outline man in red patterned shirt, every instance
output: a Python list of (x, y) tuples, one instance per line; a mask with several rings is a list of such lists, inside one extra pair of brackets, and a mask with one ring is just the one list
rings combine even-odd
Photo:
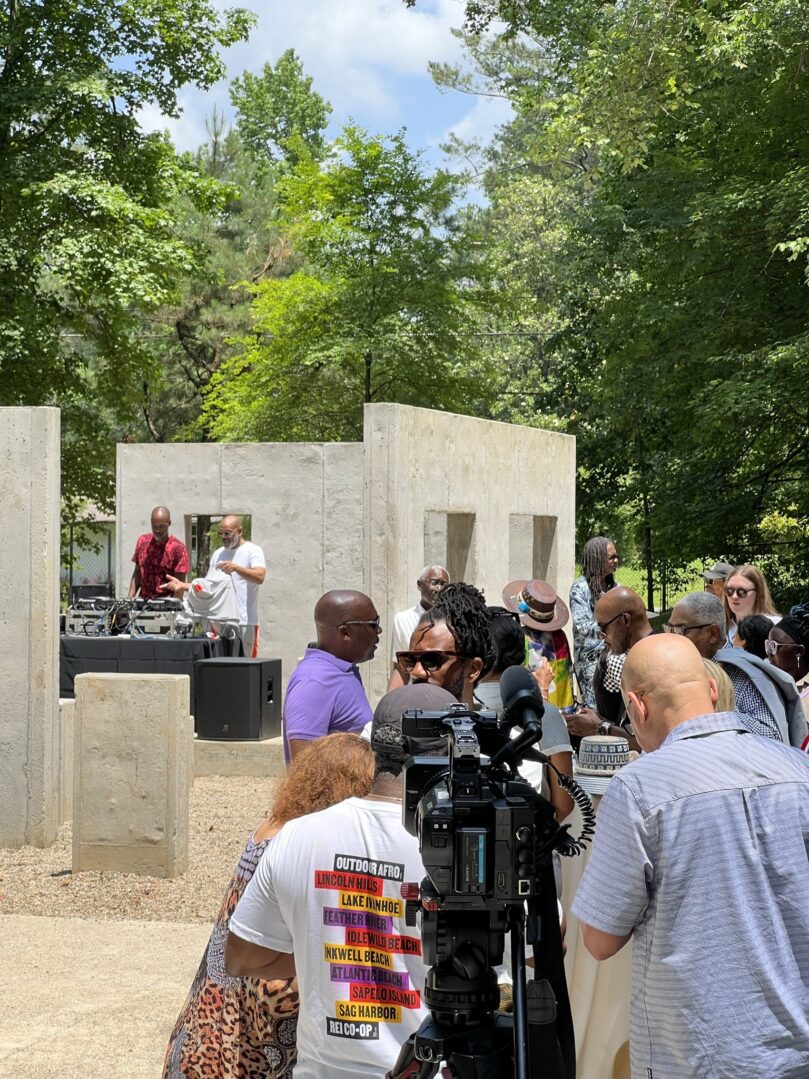
[(137, 541), (132, 560), (135, 565), (129, 588), (129, 597), (134, 598), (138, 592), (143, 599), (165, 598), (165, 592), (160, 589), (170, 575), (185, 582), (190, 569), (190, 562), (186, 547), (179, 539), (169, 534), (171, 522), (170, 512), (166, 507), (158, 506), (151, 512), (151, 532), (140, 536)]

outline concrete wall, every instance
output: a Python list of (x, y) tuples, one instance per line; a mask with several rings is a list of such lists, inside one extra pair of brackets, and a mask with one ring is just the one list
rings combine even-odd
[(537, 576), (548, 580), (565, 599), (573, 578), (575, 531), (575, 438), (551, 432), (393, 404), (378, 404), (365, 408), (364, 507), (365, 537), (364, 588), (375, 600), (385, 629), (380, 650), (364, 678), (373, 702), (384, 692), (390, 667), (390, 628), (395, 611), (412, 606), (418, 597), (415, 583), (423, 566), (431, 561), (445, 564), (455, 580), (462, 578), (483, 588), (490, 603), (500, 604), (502, 587), (512, 578)]
[(47, 846), (54, 841), (59, 823), (58, 623), (60, 520), (60, 411), (50, 408), (0, 408), (0, 563), (3, 586), (0, 592), (0, 847)]
[(149, 531), (149, 515), (155, 504), (166, 504), (172, 512), (172, 531), (183, 539), (187, 520), (193, 515), (244, 512), (252, 515), (252, 540), (264, 548), (268, 568), (264, 585), (260, 588), (261, 655), (282, 658), (284, 686), (314, 632), (313, 605), (328, 587), (362, 587), (362, 491), (363, 448), (361, 443), (289, 444), (127, 444), (117, 446), (117, 592), (125, 595), (132, 572), (131, 558), (138, 535)]
[(462, 578), (483, 587), (490, 602), (499, 604), (502, 587), (516, 577), (543, 577), (566, 596), (574, 570), (575, 438), (555, 433), (406, 406), (379, 404), (366, 406), (364, 444), (222, 444), (120, 445), (117, 450), (118, 592), (124, 594), (131, 574), (131, 556), (137, 536), (148, 530), (151, 507), (162, 502), (171, 508), (175, 533), (181, 535), (191, 514), (252, 513), (252, 538), (265, 549), (269, 569), (261, 594), (261, 654), (282, 657), (285, 685), (314, 630), (311, 612), (318, 597), (329, 588), (361, 587), (374, 599), (383, 621), (383, 635), (377, 659), (362, 673), (373, 704), (384, 691), (389, 667), (390, 631), (393, 614), (417, 601), (416, 580), (426, 562), (443, 562), (456, 580)]
[(75, 737), (75, 699), (59, 699), (60, 735), (60, 822), (72, 820), (73, 814), (74, 747)]
[(188, 707), (189, 691), (187, 675), (86, 674), (76, 677), (74, 737), (73, 873), (89, 870), (134, 873), (159, 877), (176, 877), (187, 871), (189, 844), (189, 799), (193, 773), (193, 727)]

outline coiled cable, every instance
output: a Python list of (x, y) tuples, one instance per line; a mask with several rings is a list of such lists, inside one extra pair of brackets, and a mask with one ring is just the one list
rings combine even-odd
[(563, 825), (561, 829), (564, 833), (564, 837), (559, 836), (555, 844), (555, 848), (562, 857), (573, 857), (582, 854), (587, 844), (591, 842), (596, 828), (596, 813), (589, 796), (578, 784), (572, 776), (559, 772), (548, 759), (547, 764), (555, 773), (558, 779), (560, 787), (568, 793), (579, 808), (582, 818), (582, 828), (578, 837), (574, 837), (567, 832), (568, 825)]

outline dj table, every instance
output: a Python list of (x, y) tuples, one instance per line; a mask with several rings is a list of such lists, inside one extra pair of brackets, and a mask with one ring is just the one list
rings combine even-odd
[(123, 635), (106, 637), (90, 637), (82, 635), (65, 635), (60, 638), (60, 697), (74, 698), (74, 679), (80, 673), (188, 674), (190, 682), (190, 699), (192, 712), (194, 699), (195, 663), (200, 660), (242, 654), (241, 641), (203, 638), (131, 637)]

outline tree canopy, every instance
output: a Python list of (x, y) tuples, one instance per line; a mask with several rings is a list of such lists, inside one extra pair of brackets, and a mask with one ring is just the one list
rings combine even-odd
[(782, 536), (799, 562), (807, 557), (809, 414), (802, 389), (809, 361), (807, 309), (809, 86), (805, 61), (808, 9), (776, 0), (763, 8), (720, 2), (708, 6), (631, 0), (623, 6), (512, 2), (467, 4), (470, 25), (480, 28), (495, 16), (509, 23), (506, 31), (466, 34), (469, 68), (437, 68), (435, 74), (445, 85), (508, 94), (516, 116), (490, 147), (484, 183), (491, 203), (481, 211), (509, 301), (509, 322), (541, 330), (541, 338), (511, 343), (502, 359), (498, 415), (558, 426), (579, 436), (580, 531), (629, 528), (636, 542), (653, 534), (657, 554), (681, 560), (711, 552), (737, 557), (755, 555)]
[(224, 74), (218, 49), (245, 37), (252, 17), (237, 9), (220, 14), (205, 0), (146, 0), (138, 3), (65, 0), (47, 5), (17, 0), (0, 10), (0, 400), (6, 404), (60, 403), (63, 411), (65, 493), (108, 500), (111, 476), (102, 459), (109, 453), (111, 417), (128, 411), (149, 355), (143, 345), (144, 315), (172, 295), (176, 278), (192, 269), (202, 252), (178, 237), (168, 207), (181, 191), (200, 205), (213, 206), (220, 193), (180, 166), (172, 148), (162, 136), (143, 133), (138, 112), (149, 105), (176, 116), (178, 91), (190, 81), (206, 88)]
[(266, 62), (259, 76), (247, 71), (231, 83), (230, 98), (237, 111), (236, 129), (243, 144), (256, 163), (264, 165), (296, 161), (303, 151), (316, 159), (322, 158), (326, 150), (324, 134), (332, 107), (312, 87), (312, 78), (304, 75), (302, 65), (294, 50), (289, 49), (282, 54), (275, 66)]
[(350, 439), (361, 437), (363, 403), (382, 399), (468, 412), (481, 408), (488, 391), (480, 362), (480, 343), (474, 332), (485, 297), (485, 262), (466, 234), (461, 245), (451, 211), (458, 185), (447, 172), (427, 173), (419, 157), (408, 150), (402, 133), (385, 139), (350, 125), (334, 143), (324, 163), (305, 157), (278, 183), (281, 228), (304, 265), (289, 277), (261, 282), (256, 288), (253, 331), (241, 340), (242, 350), (222, 367), (207, 403), (210, 428), (222, 439)]

